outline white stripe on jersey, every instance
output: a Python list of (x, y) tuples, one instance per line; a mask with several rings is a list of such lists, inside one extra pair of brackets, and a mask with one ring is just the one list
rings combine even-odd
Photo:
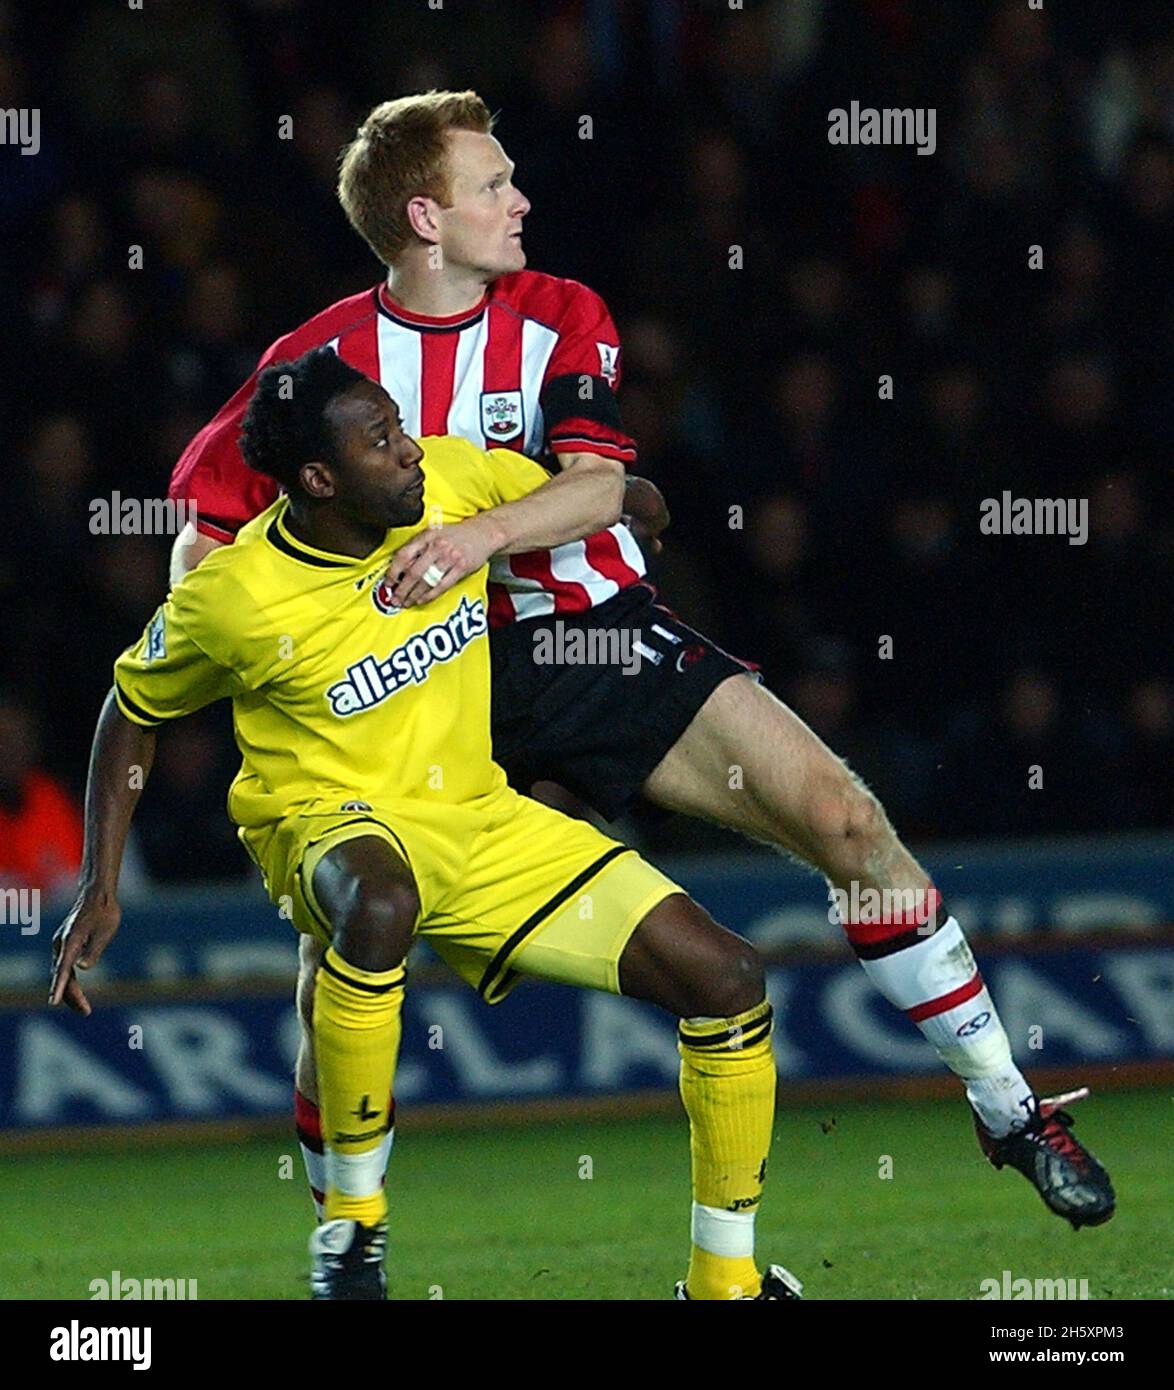
[(622, 558), (626, 564), (641, 576), (647, 572), (642, 551), (628, 527), (622, 523), (617, 523), (608, 529), (618, 542)]
[(599, 575), (586, 559), (586, 540), (576, 540), (559, 546), (550, 552), (552, 573), (556, 579), (566, 582), (574, 582), (585, 586), (592, 600), (592, 605), (602, 602), (619, 592), (619, 586), (612, 580)]
[(486, 443), (482, 430), (481, 401), (484, 379), (484, 355), (488, 341), (488, 314), (486, 313), (477, 323), (459, 333), (453, 373), (453, 392), (447, 419), (448, 432), (474, 442), (477, 446), (485, 449)]
[[(377, 315), (376, 334), (380, 381), (399, 407), (405, 433), (417, 438), (422, 432), (423, 368), (423, 334), (381, 312)], [(492, 443), (484, 438), (481, 407), (484, 379), (484, 360), (489, 340), (489, 313), (459, 332), (453, 372), (453, 389), (447, 419), (447, 431), (485, 448)], [(523, 319), (520, 386), (523, 402), (524, 452), (538, 459), (544, 452), (544, 423), (538, 399), (548, 364), (560, 338), (558, 332), (533, 319)], [(619, 584), (587, 563), (585, 539), (562, 544), (547, 551), (553, 577), (582, 586), (592, 608), (619, 593)], [(513, 573), (507, 556), (491, 559), (490, 582), (505, 589), (517, 619), (550, 615), (556, 611), (556, 598), (539, 579), (519, 577)], [(642, 553), (627, 527), (619, 522), (608, 529), (616, 539), (623, 562), (640, 577), (647, 573)], [(336, 336), (328, 345), (337, 352), (340, 340)], [(591, 452), (591, 441), (584, 441), (584, 452)]]
[[(619, 584), (595, 570), (586, 560), (586, 540), (565, 543), (548, 551), (552, 576), (561, 581), (578, 583), (585, 590), (589, 606), (594, 607), (619, 593)], [(555, 611), (555, 596), (544, 588), (540, 580), (516, 576), (510, 568), (509, 557), (499, 557), (491, 560), (490, 579), (507, 590), (510, 603), (516, 620), (524, 620), (548, 615)], [(618, 523), (607, 529), (617, 539), (623, 561), (641, 578), (647, 573), (644, 559), (638, 545), (625, 525)]]
[(546, 374), (547, 364), (557, 345), (559, 335), (553, 330), (533, 320), (528, 319), (523, 322), (521, 364), (521, 379), (523, 394), (525, 431), (524, 451), (532, 457), (539, 458), (544, 451), (544, 438), (543, 419), (539, 403), (540, 388)]
[[(516, 616), (534, 617), (548, 615), (555, 612), (555, 595), (544, 588), (540, 580), (515, 576), (509, 568), (509, 556), (491, 558), (489, 579), (491, 584), (496, 584), (508, 591), (508, 598)], [(551, 552), (553, 558), (557, 550)]]
[(399, 408), (404, 432), (416, 438), (421, 433), (421, 417), (422, 335), (402, 326), (383, 314), (377, 314), (377, 341), (379, 361), (380, 381)]

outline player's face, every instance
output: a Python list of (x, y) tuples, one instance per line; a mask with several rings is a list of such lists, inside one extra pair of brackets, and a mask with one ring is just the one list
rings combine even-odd
[(424, 511), (424, 474), (420, 464), (424, 453), (416, 441), (404, 433), (397, 405), (383, 388), (373, 381), (364, 381), (330, 402), (327, 414), (335, 436), (337, 457), (331, 472), (335, 499), (343, 516), (360, 524), (393, 528), (419, 523)]
[(497, 140), (491, 135), (470, 131), (451, 131), (448, 136), (452, 207), (439, 209), (440, 243), (445, 263), (473, 270), (492, 278), (525, 268), (526, 259), (521, 240), (522, 224), (531, 204), (512, 182), (514, 167)]

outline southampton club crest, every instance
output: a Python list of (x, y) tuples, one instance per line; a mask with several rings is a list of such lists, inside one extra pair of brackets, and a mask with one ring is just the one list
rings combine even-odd
[(485, 392), (481, 393), (481, 419), (483, 436), (492, 443), (500, 443), (512, 440), (522, 433), (524, 425), (522, 394), (520, 390)]

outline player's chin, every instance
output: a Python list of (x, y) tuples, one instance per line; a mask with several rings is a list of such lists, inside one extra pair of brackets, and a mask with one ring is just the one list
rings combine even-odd
[(416, 525), (423, 517), (425, 509), (423, 491), (417, 492), (413, 490), (401, 496), (391, 509), (387, 522), (388, 529), (393, 529)]
[(525, 268), (527, 261), (526, 255), (519, 242), (511, 239), (500, 254), (492, 257), (488, 256), (478, 268), (488, 283), (503, 275), (514, 273)]

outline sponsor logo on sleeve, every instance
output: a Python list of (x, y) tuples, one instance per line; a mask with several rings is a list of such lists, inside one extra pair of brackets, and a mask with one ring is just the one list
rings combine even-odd
[(156, 613), (147, 630), (144, 658), (147, 663), (165, 659), (167, 655), (165, 635), (165, 623), (163, 611), (161, 610)]
[(607, 381), (610, 386), (615, 387), (618, 373), (618, 366), (620, 350), (620, 346), (597, 341), (596, 345), (600, 356), (601, 374)]

